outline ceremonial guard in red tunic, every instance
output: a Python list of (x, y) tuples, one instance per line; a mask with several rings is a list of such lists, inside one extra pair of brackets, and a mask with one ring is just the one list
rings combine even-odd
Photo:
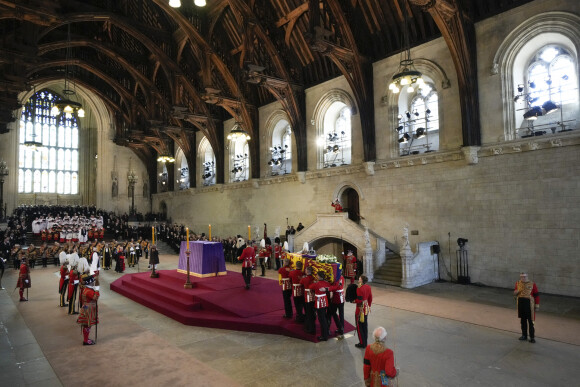
[(317, 274), (318, 281), (310, 285), (309, 289), (314, 290), (316, 299), (315, 298), (315, 302), (316, 314), (317, 314), (321, 332), (321, 336), (318, 337), (318, 340), (324, 341), (328, 341), (329, 331), (329, 326), (327, 318), (327, 311), (328, 303), (327, 292), (329, 289), (330, 285), (325, 279), (325, 275), (323, 271), (319, 270)]
[(331, 204), (332, 208), (333, 206), (335, 210), (335, 213), (342, 212), (343, 208), (340, 203), (339, 199), (337, 197)]
[(363, 369), (365, 386), (370, 387), (392, 386), (393, 384), (391, 380), (397, 376), (397, 371), (394, 364), (394, 354), (392, 350), (388, 349), (385, 345), (387, 334), (386, 330), (382, 327), (378, 327), (373, 331), (374, 343), (366, 347), (363, 363)]
[(337, 328), (336, 333), (338, 335), (344, 335), (344, 304), (345, 298), (344, 296), (345, 280), (343, 276), (340, 276), (330, 288), (332, 294), (330, 306), (330, 315), (334, 320), (335, 324)]
[(284, 303), (285, 313), (283, 317), (289, 319), (293, 317), (291, 298), (292, 296), (292, 281), (289, 275), (291, 271), (290, 260), (284, 259), (283, 263), (283, 267), (278, 270), (279, 276), (279, 282), (282, 287), (283, 299)]
[(344, 276), (350, 280), (350, 284), (354, 284), (355, 280), (357, 265), (356, 258), (353, 254), (352, 251), (348, 251), (346, 256), (344, 258), (344, 264), (345, 269)]
[[(258, 254), (260, 267), (261, 267), (262, 274), (259, 276), (265, 276), (266, 263), (271, 256), (272, 252), (272, 249), (271, 244), (269, 244), (265, 239), (261, 241), (261, 247)], [(266, 239), (269, 241), (269, 238)]]
[(519, 340), (527, 340), (528, 334), (528, 325), (529, 327), (529, 335), (531, 343), (535, 343), (535, 329), (534, 325), (535, 317), (535, 311), (539, 310), (539, 305), (540, 301), (539, 297), (539, 293), (535, 283), (529, 280), (527, 273), (523, 272), (520, 275), (520, 280), (515, 284), (514, 295), (516, 297), (518, 314), (521, 321), (521, 327), (522, 335)]
[(67, 305), (65, 301), (65, 297), (68, 286), (69, 278), (68, 259), (66, 253), (65, 253), (60, 256), (61, 260), (60, 277), (59, 285), (60, 303), (60, 307), (66, 307)]
[(30, 269), (28, 265), (26, 257), (22, 258), (20, 267), (19, 271), (19, 275), (17, 283), (17, 287), (19, 288), (20, 301), (28, 301), (28, 299), (24, 297), (24, 289), (27, 289), (31, 287)]
[(305, 270), (306, 276), (303, 277), (300, 282), (304, 289), (305, 321), (305, 331), (311, 334), (315, 334), (315, 319), (314, 290), (310, 289), (310, 285), (314, 282), (314, 278), (312, 274), (312, 267), (308, 266)]
[(83, 277), (84, 286), (81, 295), (82, 303), (82, 307), (80, 310), (80, 314), (76, 322), (81, 325), (83, 336), (83, 345), (92, 345), (96, 343), (89, 338), (91, 327), (98, 324), (98, 309), (97, 302), (100, 294), (98, 286), (95, 286), (95, 278), (91, 275)]
[(78, 258), (75, 258), (73, 262), (71, 262), (71, 268), (69, 272), (68, 295), (68, 315), (78, 314), (78, 310), (75, 307), (77, 303), (77, 293), (80, 280), (80, 274), (77, 267), (78, 265)]
[(245, 283), (245, 288), (248, 289), (250, 288), (250, 283), (252, 275), (252, 270), (255, 266), (255, 250), (253, 246), (248, 246), (243, 250), (241, 256), (237, 259), (242, 262), (242, 275), (244, 279)]
[(276, 270), (279, 270), (281, 266), (281, 262), (280, 260), (282, 256), (282, 247), (280, 244), (280, 238), (276, 236), (275, 240), (274, 249), (273, 247), (275, 262), (276, 266)]
[(302, 267), (303, 265), (301, 261), (296, 261), (296, 269), (291, 271), (289, 274), (289, 276), (292, 282), (292, 293), (295, 307), (296, 311), (296, 322), (304, 322), (304, 287), (300, 282), (304, 275), (302, 271)]
[(370, 286), (367, 284), (368, 278), (364, 275), (359, 276), (359, 286), (357, 290), (356, 309), (355, 314), (357, 330), (359, 341), (355, 346), (359, 348), (366, 348), (368, 335), (368, 317), (372, 303), (372, 294)]

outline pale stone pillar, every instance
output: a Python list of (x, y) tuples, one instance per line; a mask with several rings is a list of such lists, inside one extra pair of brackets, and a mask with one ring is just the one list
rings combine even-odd
[(372, 281), (374, 276), (373, 253), (373, 252), (370, 240), (370, 235), (367, 227), (365, 227), (365, 235), (364, 233), (365, 240), (365, 244), (364, 259), (366, 270), (366, 274), (369, 281)]
[(413, 257), (413, 253), (408, 243), (406, 243), (401, 249), (399, 253), (401, 257), (402, 263), (402, 273), (401, 288), (413, 288), (412, 280), (411, 265)]

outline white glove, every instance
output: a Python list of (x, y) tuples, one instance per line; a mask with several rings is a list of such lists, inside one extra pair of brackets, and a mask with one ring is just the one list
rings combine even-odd
[(26, 280), (23, 282), (27, 283), (30, 281)]
[(69, 279), (69, 276), (67, 275), (66, 274), (65, 279)]
[(100, 286), (96, 286), (93, 288), (97, 291), (101, 290), (100, 289)]
[(74, 286), (75, 285), (79, 283), (79, 280), (75, 280), (74, 282)]

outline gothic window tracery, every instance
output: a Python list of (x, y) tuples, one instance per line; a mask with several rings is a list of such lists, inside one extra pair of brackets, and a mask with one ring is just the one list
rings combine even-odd
[(58, 96), (49, 90), (42, 90), (32, 95), (27, 102), (22, 111), (19, 128), (18, 169), (18, 193), (52, 193), (78, 195), (79, 161), (79, 124), (76, 116), (68, 117), (64, 115), (56, 116), (52, 114), (51, 109)]

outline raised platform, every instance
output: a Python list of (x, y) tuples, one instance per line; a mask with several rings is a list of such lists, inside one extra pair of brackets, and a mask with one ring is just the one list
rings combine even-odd
[[(250, 289), (246, 291), (241, 273), (228, 271), (226, 276), (202, 278), (190, 277), (190, 281), (194, 284), (192, 289), (184, 289), (186, 275), (173, 270), (159, 271), (159, 278), (150, 278), (150, 272), (126, 274), (109, 285), (112, 290), (120, 294), (186, 325), (282, 335), (315, 342), (320, 333), (317, 322), (317, 335), (310, 335), (303, 331), (303, 324), (283, 318), (284, 312), (281, 288), (277, 281), (256, 277), (252, 278)], [(345, 333), (355, 330), (353, 326), (345, 321)], [(334, 332), (336, 328), (333, 321), (330, 332)]]

